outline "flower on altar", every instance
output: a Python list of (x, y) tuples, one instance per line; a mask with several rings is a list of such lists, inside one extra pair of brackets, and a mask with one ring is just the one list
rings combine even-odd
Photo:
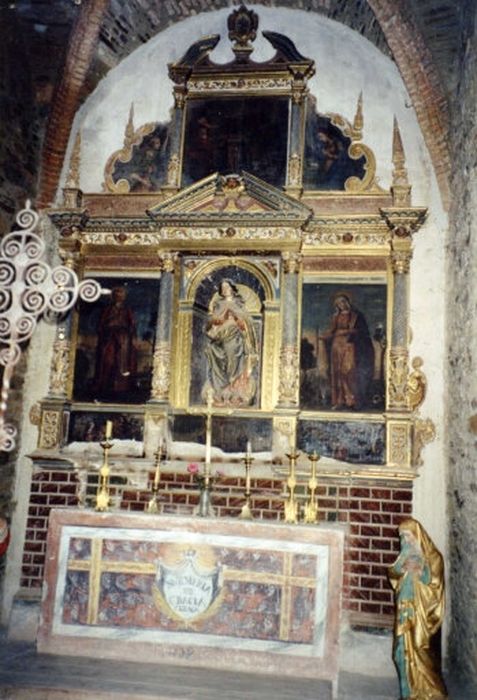
[[(187, 467), (187, 472), (193, 476), (195, 482), (198, 483), (201, 488), (205, 485), (205, 475), (204, 471), (201, 471), (199, 464), (195, 463), (190, 463)], [(221, 479), (225, 474), (221, 471), (217, 470), (213, 474), (211, 473), (209, 478), (211, 486), (215, 482)]]

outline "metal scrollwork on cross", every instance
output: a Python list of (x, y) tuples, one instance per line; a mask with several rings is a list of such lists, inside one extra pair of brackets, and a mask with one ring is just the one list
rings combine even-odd
[(107, 293), (96, 280), (88, 279), (79, 282), (77, 275), (72, 269), (61, 265), (52, 269), (43, 259), (45, 254), (45, 241), (34, 231), (40, 218), (27, 201), (26, 207), (17, 214), (16, 221), (20, 228), (6, 235), (0, 243), (0, 364), (3, 368), (3, 375), (0, 405), (0, 450), (9, 451), (14, 449), (17, 430), (13, 425), (5, 422), (11, 380), (14, 370), (21, 356), (21, 345), (32, 337), (40, 317), (53, 321), (71, 309), (78, 298), (91, 302), (96, 301), (102, 293)]

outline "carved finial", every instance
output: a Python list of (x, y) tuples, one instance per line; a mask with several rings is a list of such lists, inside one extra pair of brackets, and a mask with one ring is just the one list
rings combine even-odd
[(128, 121), (126, 125), (124, 139), (124, 147), (128, 149), (131, 145), (134, 137), (134, 103), (132, 103), (130, 108)]
[(66, 188), (75, 189), (79, 189), (80, 185), (80, 169), (81, 147), (81, 131), (78, 131), (75, 140), (70, 158), (68, 174), (65, 185)]
[(255, 40), (258, 26), (258, 15), (253, 11), (246, 8), (242, 3), (239, 8), (233, 11), (228, 20), (229, 39), (234, 42), (232, 49), (234, 52), (237, 60), (247, 60), (253, 49), (250, 43)]
[(405, 167), (405, 155), (398, 123), (396, 117), (394, 118), (393, 133), (393, 139), (392, 160), (394, 168), (393, 171), (393, 185), (408, 185), (407, 171)]
[(363, 116), (363, 95), (361, 91), (358, 97), (357, 107), (353, 123), (353, 140), (362, 140), (362, 132), (364, 123)]

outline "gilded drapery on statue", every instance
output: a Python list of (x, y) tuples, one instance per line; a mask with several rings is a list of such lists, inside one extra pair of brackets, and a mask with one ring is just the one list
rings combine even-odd
[(444, 613), (444, 569), (443, 558), (420, 523), (410, 517), (402, 522), (399, 527), (401, 546), (400, 554), (389, 570), (389, 579), (394, 590), (396, 607), (395, 620), (393, 658), (398, 672), (400, 688), (400, 696), (402, 700), (442, 700), (447, 698), (447, 692), (440, 674), (438, 658), (432, 647), (432, 638), (442, 625)]
[(210, 316), (206, 323), (205, 330), (206, 339), (205, 352), (208, 364), (206, 381), (202, 393), (205, 398), (211, 389), (214, 405), (239, 406), (251, 405), (256, 393), (257, 387), (254, 370), (258, 360), (257, 341), (252, 319), (247, 309), (243, 298), (232, 279), (225, 278), (220, 282), (217, 299), (213, 301)]

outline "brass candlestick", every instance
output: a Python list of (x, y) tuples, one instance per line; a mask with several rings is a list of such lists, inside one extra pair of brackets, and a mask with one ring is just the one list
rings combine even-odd
[(245, 502), (241, 510), (239, 517), (241, 519), (245, 519), (249, 520), (253, 519), (253, 517), (250, 504), (251, 500), (251, 484), (250, 471), (252, 463), (254, 459), (248, 449), (246, 455), (242, 459), (245, 465), (246, 480), (245, 493)]
[(154, 478), (152, 488), (152, 496), (148, 503), (146, 508), (146, 512), (152, 514), (157, 514), (159, 511), (158, 499), (158, 495), (160, 479), (160, 468), (162, 459), (165, 454), (164, 442), (158, 448), (154, 455), (155, 457), (155, 467)]
[(204, 467), (204, 472), (202, 481), (200, 485), (200, 492), (199, 503), (197, 511), (197, 515), (201, 517), (213, 517), (214, 515), (211, 500), (211, 467), (210, 462), (206, 461)]
[(289, 475), (287, 479), (288, 495), (284, 508), (285, 512), (285, 523), (298, 523), (298, 502), (295, 495), (295, 490), (297, 485), (296, 472), (296, 462), (300, 453), (294, 451), (291, 453), (286, 455), (290, 462), (289, 471)]
[(308, 457), (311, 463), (311, 474), (308, 483), (308, 489), (309, 497), (304, 509), (304, 523), (315, 523), (318, 519), (318, 508), (315, 495), (318, 484), (316, 476), (317, 464), (320, 458), (320, 456), (315, 451), (310, 455)]
[(112, 447), (113, 443), (109, 441), (112, 436), (112, 421), (106, 421), (105, 440), (100, 443), (103, 450), (103, 463), (99, 472), (100, 479), (97, 491), (96, 500), (96, 511), (105, 511), (109, 509), (110, 502), (109, 485), (109, 477), (110, 471), (108, 461), (109, 455), (109, 451)]

